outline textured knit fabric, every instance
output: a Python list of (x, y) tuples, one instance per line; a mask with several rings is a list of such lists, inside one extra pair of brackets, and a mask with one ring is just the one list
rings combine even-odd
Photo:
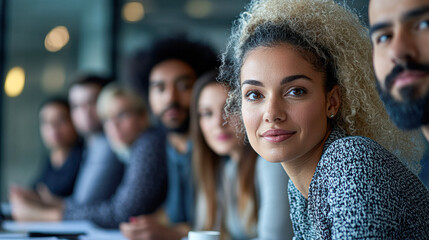
[(48, 158), (45, 166), (39, 178), (33, 184), (35, 189), (39, 183), (45, 184), (52, 194), (57, 196), (64, 197), (70, 196), (73, 192), (74, 187), (75, 183), (80, 167), (82, 161), (82, 157), (83, 147), (81, 142), (77, 142), (70, 150), (66, 159), (64, 163), (61, 167), (57, 168), (52, 165), (50, 158)]
[(231, 160), (227, 161), (223, 170), (224, 188), (223, 200), (226, 211), (225, 222), (226, 228), (231, 239), (238, 240), (250, 239), (273, 240), (288, 240), (292, 239), (293, 234), (291, 221), (289, 215), (289, 203), (287, 193), (283, 190), (284, 186), (288, 184), (288, 177), (281, 165), (278, 163), (271, 163), (259, 157), (257, 160), (255, 171), (255, 178), (256, 194), (258, 201), (258, 222), (251, 227), (250, 231), (246, 229), (247, 219), (239, 214), (238, 205), (237, 187), (238, 177), (238, 163)]
[(128, 221), (129, 217), (144, 214), (148, 214), (152, 213), (161, 205), (165, 198), (167, 185), (167, 176), (165, 154), (165, 136), (159, 131), (155, 129), (149, 129), (142, 134), (135, 142), (132, 149), (130, 162), (125, 171), (124, 178), (115, 194), (108, 200), (93, 204), (78, 204), (70, 200), (66, 201), (65, 208), (63, 215), (64, 219), (71, 220), (85, 219), (92, 221), (100, 226), (110, 228), (117, 228), (120, 222)]
[(425, 152), (423, 157), (421, 161), (421, 165), (422, 165), (421, 171), (419, 175), (419, 177), (428, 189), (429, 187), (429, 144), (426, 139), (424, 140), (425, 144)]
[(76, 180), (74, 191), (71, 197), (76, 203), (85, 204), (94, 203), (108, 199), (116, 192), (117, 188), (121, 182), (124, 172), (124, 165), (119, 161), (110, 147), (106, 137), (103, 133), (96, 133), (86, 140), (82, 164)]
[(397, 158), (371, 139), (356, 136), (352, 137), (347, 137), (344, 132), (337, 128), (332, 131), (325, 144), (322, 156), (318, 164), (309, 188), (308, 200), (304, 198), (291, 181), (289, 181), (289, 195), (291, 206), (291, 216), (296, 239), (429, 239), (429, 192), (418, 178), (401, 163)]
[(168, 188), (167, 197), (165, 205), (165, 209), (170, 222), (173, 223), (188, 223), (192, 224), (193, 220), (194, 196), (194, 192), (191, 156), (192, 150), (192, 146), (191, 142), (188, 142), (187, 152), (183, 154), (178, 152), (171, 144), (167, 143), (167, 155), (168, 177)]

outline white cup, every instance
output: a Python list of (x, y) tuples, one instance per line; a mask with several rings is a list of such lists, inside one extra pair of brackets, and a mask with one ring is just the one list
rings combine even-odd
[(219, 240), (220, 238), (220, 232), (216, 231), (190, 231), (188, 234), (188, 240)]

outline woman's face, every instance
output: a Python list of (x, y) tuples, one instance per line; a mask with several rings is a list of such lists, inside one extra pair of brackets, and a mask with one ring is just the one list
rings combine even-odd
[(42, 138), (46, 146), (50, 149), (63, 148), (67, 148), (71, 146), (77, 139), (77, 134), (71, 120), (70, 113), (68, 109), (64, 105), (57, 103), (49, 103), (42, 108), (39, 114), (40, 118), (40, 129)]
[(231, 124), (225, 124), (225, 120), (223, 118), (223, 110), (227, 97), (227, 91), (223, 86), (213, 83), (204, 87), (200, 95), (198, 102), (198, 106), (199, 124), (204, 138), (210, 148), (218, 155), (233, 155), (240, 147), (240, 141), (230, 125)]
[(108, 138), (111, 143), (116, 146), (125, 146), (129, 147), (138, 137), (145, 128), (147, 119), (145, 114), (136, 112), (131, 102), (128, 98), (124, 97), (115, 97), (109, 104), (106, 114), (107, 115), (104, 124), (104, 128)]
[(337, 86), (330, 93), (325, 93), (324, 73), (316, 71), (314, 66), (305, 60), (291, 45), (281, 44), (273, 47), (259, 47), (247, 53), (241, 71), (242, 116), (250, 143), (257, 153), (267, 160), (273, 162), (278, 162), (300, 160), (304, 158), (310, 159), (314, 155), (321, 154), (325, 137), (328, 131), (328, 116), (336, 113), (339, 100), (338, 90)]

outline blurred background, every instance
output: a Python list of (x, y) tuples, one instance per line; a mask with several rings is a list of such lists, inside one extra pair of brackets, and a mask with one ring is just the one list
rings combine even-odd
[[(66, 95), (69, 83), (77, 73), (95, 73), (110, 76), (119, 81), (125, 81), (127, 77), (127, 63), (138, 51), (146, 48), (153, 41), (160, 37), (182, 34), (191, 39), (207, 43), (220, 53), (224, 47), (233, 21), (249, 0), (61, 0), (0, 0), (0, 74), (2, 82), (0, 96), (0, 185), (1, 201), (7, 200), (7, 188), (13, 183), (27, 187), (35, 178), (46, 156), (46, 151), (40, 138), (38, 116), (39, 107), (44, 99), (50, 96), (60, 94)], [(359, 14), (363, 23), (367, 25), (367, 0), (349, 0), (345, 2)]]

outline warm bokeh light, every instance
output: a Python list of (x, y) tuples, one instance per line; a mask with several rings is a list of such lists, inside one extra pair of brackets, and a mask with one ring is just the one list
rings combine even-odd
[(45, 40), (45, 47), (48, 51), (52, 52), (56, 52), (60, 50), (68, 43), (69, 39), (69, 33), (66, 27), (62, 26), (58, 26), (54, 28), (46, 35)]
[(6, 77), (5, 83), (4, 87), (6, 95), (9, 97), (15, 97), (21, 94), (24, 88), (25, 82), (25, 73), (23, 68), (19, 67), (15, 67), (11, 69), (10, 69)]
[(130, 22), (136, 22), (141, 20), (144, 16), (144, 7), (142, 3), (138, 2), (129, 2), (125, 4), (122, 10), (122, 16), (125, 21)]
[(51, 64), (53, 65), (49, 65), (43, 70), (42, 79), (42, 89), (47, 93), (56, 93), (60, 92), (64, 88), (66, 77), (64, 66), (63, 66), (59, 64)]
[(191, 17), (196, 18), (204, 18), (208, 16), (209, 16), (213, 9), (212, 2), (208, 0), (188, 0), (186, 4), (185, 9), (186, 13)]

